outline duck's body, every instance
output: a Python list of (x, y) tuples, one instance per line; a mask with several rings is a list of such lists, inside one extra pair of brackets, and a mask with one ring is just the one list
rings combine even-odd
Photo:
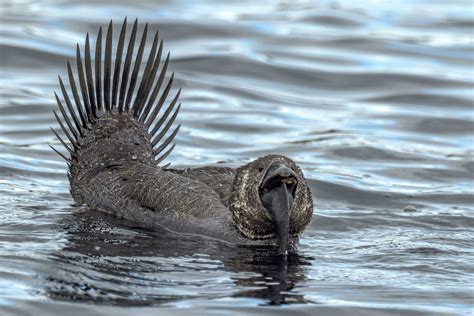
[[(150, 226), (159, 226), (181, 233), (192, 233), (232, 241), (241, 236), (231, 224), (231, 214), (220, 198), (218, 193), (211, 187), (212, 181), (206, 184), (198, 179), (210, 180), (205, 174), (204, 169), (187, 170), (165, 169), (157, 167), (153, 150), (142, 127), (127, 114), (111, 113), (98, 120), (93, 130), (84, 137), (81, 148), (77, 153), (77, 162), (71, 165), (71, 193), (77, 202), (120, 217)], [(213, 173), (219, 176), (213, 177), (218, 188), (220, 179), (226, 182), (227, 193), (221, 190), (221, 194), (229, 194), (234, 172), (232, 170), (229, 178), (223, 173)]]
[(134, 93), (146, 32), (139, 47), (137, 60), (132, 72), (131, 65), (136, 29), (136, 21), (133, 29), (122, 74), (120, 71), (122, 50), (124, 46), (125, 21), (118, 46), (113, 81), (111, 71), (111, 24), (108, 29), (104, 66), (104, 79), (101, 78), (101, 30), (99, 33), (95, 64), (95, 79), (93, 75), (88, 37), (86, 43), (84, 70), (78, 49), (78, 68), (80, 88), (83, 97), (81, 102), (70, 67), (69, 78), (76, 107), (75, 111), (61, 80), (61, 87), (67, 108), (57, 99), (63, 118), (56, 117), (71, 144), (67, 145), (59, 138), (72, 155), (69, 159), (63, 156), (69, 163), (69, 177), (72, 196), (79, 203), (150, 227), (159, 226), (178, 233), (194, 234), (237, 244), (278, 245), (285, 251), (296, 243), (299, 234), (309, 222), (312, 212), (311, 196), (301, 171), (292, 161), (285, 157), (277, 155), (263, 157), (237, 169), (225, 167), (206, 167), (180, 170), (160, 167), (158, 163), (165, 159), (175, 145), (170, 146), (180, 126), (165, 138), (179, 110), (176, 106), (179, 92), (161, 116), (158, 116), (172, 84), (172, 76), (159, 100), (155, 104), (168, 64), (168, 58), (155, 83), (155, 78), (160, 62), (162, 43), (157, 53), (157, 35), (154, 42), (138, 91)]
[(229, 209), (229, 200), (232, 193), (232, 186), (237, 170), (236, 168), (207, 166), (198, 168), (174, 169), (159, 168), (156, 164), (155, 155), (143, 129), (133, 118), (126, 114), (112, 113), (99, 118), (95, 123), (94, 129), (85, 136), (76, 155), (77, 160), (70, 168), (71, 193), (77, 202), (119, 217), (140, 223), (149, 227), (161, 227), (175, 232), (199, 235), (238, 244), (277, 245), (276, 239), (250, 239), (244, 237), (233, 223), (232, 215)]

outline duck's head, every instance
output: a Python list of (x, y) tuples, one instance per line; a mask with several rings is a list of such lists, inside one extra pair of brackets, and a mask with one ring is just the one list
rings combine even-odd
[(280, 254), (286, 254), (289, 247), (289, 241), (298, 237), (309, 223), (313, 212), (313, 203), (310, 191), (300, 168), (289, 158), (279, 155), (269, 155), (257, 159), (237, 169), (230, 198), (230, 207), (235, 225), (244, 236), (253, 239), (275, 239)]

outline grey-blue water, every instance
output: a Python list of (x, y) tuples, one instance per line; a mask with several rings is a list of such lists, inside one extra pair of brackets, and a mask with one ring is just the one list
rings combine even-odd
[[(48, 1), (1, 1), (0, 156), (0, 315), (170, 315), (210, 314), (373, 315), (471, 314), (473, 310), (474, 274), (473, 111), (473, 5), (471, 1), (183, 1)], [(266, 153), (283, 153), (300, 163), (315, 198), (314, 220), (301, 239), (299, 254), (283, 262), (261, 251), (235, 248), (201, 239), (170, 236), (74, 206), (68, 187), (65, 164), (47, 145), (60, 145), (48, 128), (56, 125), (51, 111), (55, 108), (53, 90), (58, 91), (57, 74), (66, 75), (66, 58), (74, 58), (76, 41), (82, 45), (87, 31), (93, 35), (113, 17), (118, 28), (124, 17), (150, 23), (151, 30), (159, 29), (171, 56), (171, 68), (175, 73), (175, 88), (182, 87), (181, 129), (176, 148), (168, 160), (175, 166), (223, 165), (238, 166)]]

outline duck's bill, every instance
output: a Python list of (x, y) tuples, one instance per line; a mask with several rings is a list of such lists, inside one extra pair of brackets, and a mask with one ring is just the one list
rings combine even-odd
[(261, 200), (266, 209), (268, 210), (273, 220), (275, 229), (275, 235), (278, 241), (278, 253), (284, 255), (288, 253), (290, 218), (290, 212), (293, 202), (294, 194), (296, 186), (296, 175), (292, 170), (282, 163), (276, 163), (269, 168), (263, 180), (260, 188)]

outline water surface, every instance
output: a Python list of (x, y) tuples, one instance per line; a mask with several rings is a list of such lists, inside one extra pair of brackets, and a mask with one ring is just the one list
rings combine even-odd
[[(474, 284), (473, 145), (473, 10), (471, 1), (343, 1), (250, 1), (228, 2), (148, 1), (132, 4), (125, 1), (50, 1), (2, 1), (0, 103), (0, 310), (3, 315), (110, 315), (216, 313), (276, 314), (401, 315), (472, 313)], [(301, 240), (300, 253), (283, 261), (261, 250), (230, 247), (218, 242), (141, 229), (132, 224), (74, 206), (69, 193), (65, 164), (47, 145), (59, 145), (48, 128), (56, 125), (51, 111), (55, 108), (53, 90), (58, 91), (57, 75), (66, 76), (66, 60), (74, 58), (76, 41), (82, 44), (87, 31), (93, 35), (113, 17), (117, 29), (125, 16), (149, 22), (152, 30), (159, 29), (171, 58), (176, 80), (175, 89), (182, 87), (181, 129), (175, 150), (168, 160), (176, 166), (199, 166), (209, 164), (238, 166), (266, 153), (284, 153), (299, 163), (307, 177), (315, 200), (315, 217)]]

